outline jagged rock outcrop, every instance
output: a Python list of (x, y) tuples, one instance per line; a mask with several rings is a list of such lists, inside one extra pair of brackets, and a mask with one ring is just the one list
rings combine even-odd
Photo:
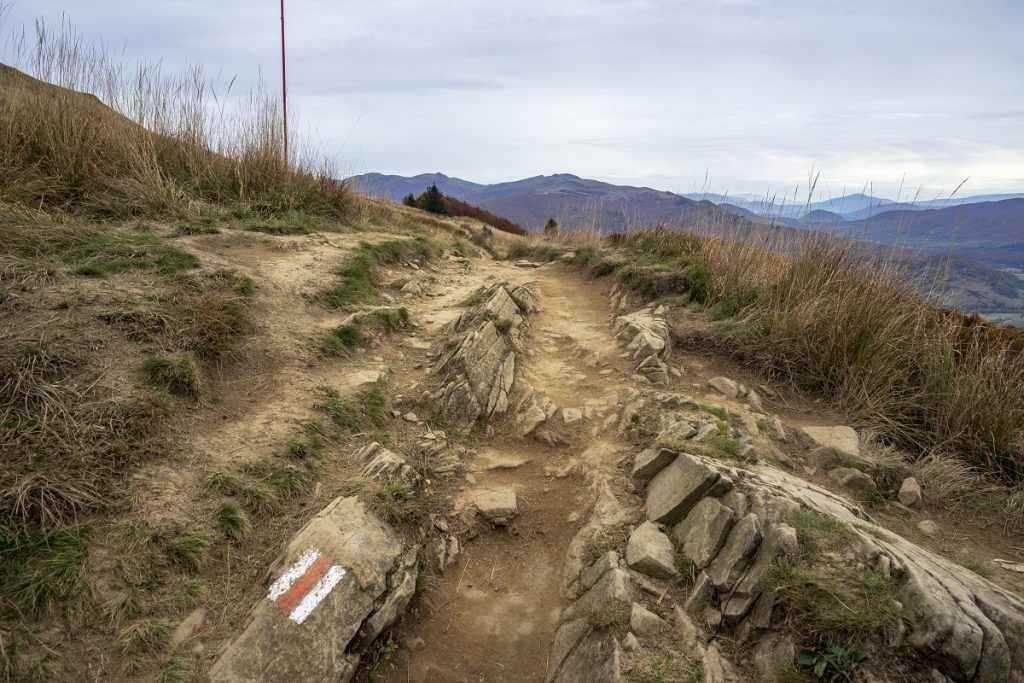
[(331, 503), (299, 531), (269, 570), (267, 595), (251, 611), (244, 631), (228, 645), (210, 672), (210, 680), (219, 682), (290, 681), (332, 680), (346, 682), (353, 679), (362, 653), (405, 610), (413, 596), (418, 572), (416, 548), (407, 548), (396, 532), (367, 510), (356, 497), (339, 498)]
[[(847, 524), (852, 538), (844, 562), (870, 569), (891, 578), (906, 613), (906, 629), (891, 646), (905, 642), (950, 680), (983, 682), (1024, 681), (1024, 602), (971, 571), (874, 526), (867, 514), (836, 494), (768, 466), (754, 465), (740, 469), (707, 457), (682, 453), (652, 478), (648, 491), (648, 517), (656, 522), (684, 515), (671, 534), (682, 551), (697, 565), (706, 564), (691, 590), (685, 610), (709, 623), (736, 627), (743, 637), (775, 626), (774, 596), (762, 594), (763, 579), (770, 566), (781, 558), (799, 555), (796, 530), (788, 522), (800, 508), (835, 518)], [(720, 541), (724, 524), (730, 526), (724, 540)], [(721, 545), (709, 562), (709, 549)]]
[[(648, 307), (637, 311), (616, 316), (613, 323), (613, 330), (617, 338), (626, 343), (626, 352), (635, 363), (634, 367), (637, 374), (654, 384), (667, 384), (672, 370), (665, 361), (670, 356), (671, 340), (664, 314), (664, 307)], [(624, 307), (627, 295), (619, 291), (617, 284), (611, 292), (613, 308), (616, 312)]]
[(384, 447), (377, 442), (373, 442), (356, 453), (356, 458), (365, 463), (362, 473), (364, 478), (382, 482), (399, 482), (407, 486), (413, 486), (418, 478), (416, 471), (400, 456)]
[(464, 335), (459, 342), (442, 356), (434, 372), (441, 378), (442, 386), (425, 397), (446, 420), (448, 424), (468, 430), (479, 421), (508, 412), (514, 401), (514, 385), (516, 377), (517, 354), (521, 352), (525, 316), (537, 310), (539, 294), (535, 283), (512, 287), (506, 283), (498, 283), (484, 292), (482, 302), (456, 319), (449, 327), (451, 335)]

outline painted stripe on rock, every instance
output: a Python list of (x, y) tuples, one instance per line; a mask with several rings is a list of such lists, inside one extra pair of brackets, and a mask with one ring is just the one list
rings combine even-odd
[(346, 570), (334, 564), (319, 580), (290, 614), (289, 618), (296, 623), (301, 624), (334, 588), (346, 574)]
[(320, 555), (320, 551), (315, 548), (310, 548), (303, 553), (298, 560), (281, 575), (278, 580), (273, 583), (268, 592), (268, 599), (275, 601), (287, 592), (298, 578), (305, 574), (308, 569), (310, 568)]
[(292, 611), (334, 564), (330, 557), (321, 554), (303, 575), (296, 580), (286, 593), (281, 596), (277, 601), (280, 607), (286, 611)]

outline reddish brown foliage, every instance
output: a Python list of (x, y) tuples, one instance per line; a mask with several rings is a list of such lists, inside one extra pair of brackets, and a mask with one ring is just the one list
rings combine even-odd
[(505, 218), (497, 216), (483, 209), (445, 195), (444, 200), (446, 212), (449, 216), (464, 216), (473, 218), (505, 232), (518, 235), (526, 235), (527, 231), (517, 224)]

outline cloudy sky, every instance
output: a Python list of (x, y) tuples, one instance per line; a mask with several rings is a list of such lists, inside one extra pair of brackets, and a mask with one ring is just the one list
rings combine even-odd
[[(287, 0), (290, 101), (308, 133), (323, 140), (348, 173), (376, 171), (406, 175), (436, 171), (484, 183), (560, 172), (675, 191), (785, 192), (806, 184), (809, 170), (821, 171), (820, 197), (861, 190), (870, 182), (877, 194), (939, 196), (970, 176), (962, 195), (1024, 190), (1024, 2), (1018, 0), (560, 0)], [(261, 71), (270, 81), (279, 78), (278, 0), (15, 0), (7, 28), (43, 17), (57, 24), (65, 14), (86, 37), (104, 39), (133, 57), (161, 57), (172, 67), (195, 61), (251, 84)]]

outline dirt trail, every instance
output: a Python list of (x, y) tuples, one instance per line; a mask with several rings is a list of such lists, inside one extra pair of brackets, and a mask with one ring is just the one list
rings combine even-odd
[[(540, 284), (542, 310), (530, 322), (522, 381), (551, 399), (560, 410), (545, 426), (549, 438), (520, 438), (514, 424), (495, 425), (496, 434), (478, 445), (476, 457), (469, 463), (465, 487), (512, 487), (518, 495), (519, 513), (508, 526), (495, 528), (465, 542), (461, 559), (425, 590), (393, 637), (400, 644), (382, 675), (387, 681), (541, 681), (547, 670), (547, 658), (558, 619), (567, 602), (561, 591), (566, 551), (594, 504), (594, 480), (625, 486), (625, 476), (615, 477), (617, 465), (637, 448), (617, 432), (618, 413), (625, 391), (651, 388), (637, 379), (611, 331), (606, 287), (556, 265), (526, 271), (506, 262), (474, 262), (472, 266), (449, 276), (444, 294), (426, 302), (416, 313), (435, 342), (443, 325), (456, 317), (462, 308), (452, 309), (477, 287), (503, 279), (515, 284), (533, 280)], [(724, 373), (755, 385), (759, 379), (735, 365), (710, 355), (676, 352), (671, 363), (682, 372), (666, 390), (693, 394), (698, 400), (729, 404), (722, 396), (708, 392), (707, 380)], [(774, 402), (787, 419), (799, 423), (839, 423), (839, 417), (798, 399), (796, 407)], [(565, 425), (562, 409), (579, 409), (583, 419)]]
[(482, 447), (468, 466), (467, 484), (476, 487), (512, 487), (517, 493), (519, 513), (508, 527), (494, 529), (467, 542), (460, 560), (445, 573), (439, 585), (429, 589), (414, 618), (408, 619), (400, 640), (407, 645), (394, 656), (390, 681), (542, 681), (547, 667), (546, 658), (560, 612), (566, 604), (560, 591), (565, 551), (593, 503), (590, 487), (572, 467), (586, 451), (591, 476), (600, 469), (612, 470), (630, 446), (614, 436), (614, 425), (603, 427), (603, 420), (612, 414), (628, 370), (610, 330), (606, 302), (598, 287), (578, 288), (555, 269), (524, 270), (504, 262), (475, 265), (449, 283), (448, 295), (429, 301), (420, 313), (436, 327), (455, 316), (446, 307), (478, 286), (502, 278), (517, 283), (535, 280), (540, 283), (541, 311), (531, 320), (523, 379), (539, 393), (548, 395), (559, 408), (578, 408), (586, 417), (567, 426), (559, 414), (550, 420), (560, 428), (553, 446), (516, 436), (514, 425), (507, 425)]

